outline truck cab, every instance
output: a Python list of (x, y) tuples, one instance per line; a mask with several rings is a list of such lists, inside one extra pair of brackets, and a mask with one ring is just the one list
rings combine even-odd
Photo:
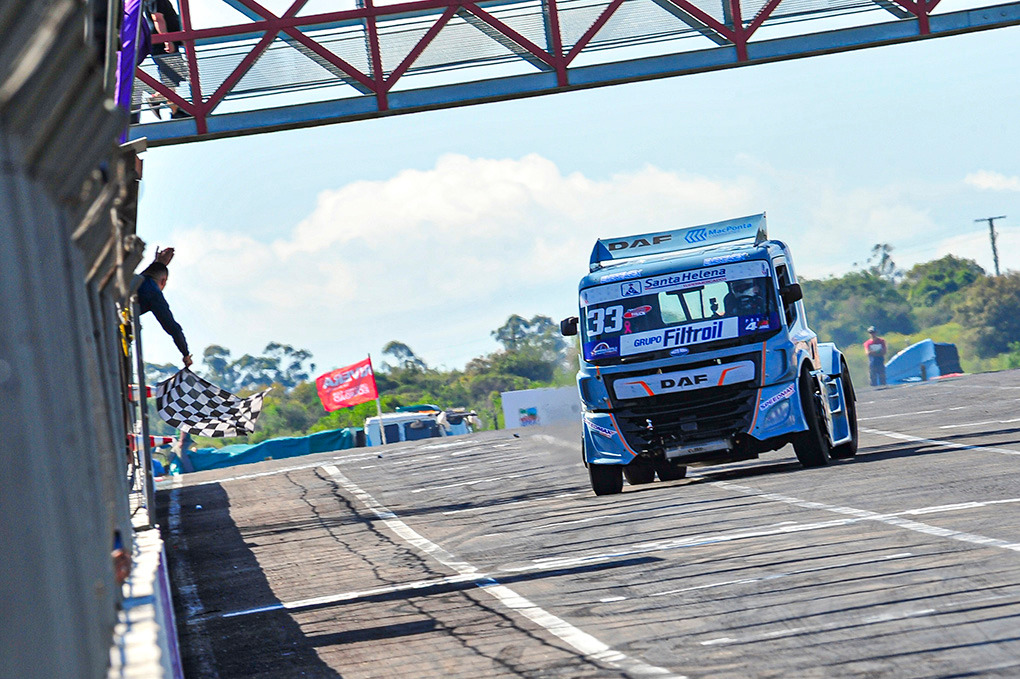
[(597, 241), (592, 254), (589, 273), (579, 282), (579, 314), (560, 323), (563, 335), (581, 335), (580, 369), (577, 378), (583, 413), (582, 456), (596, 495), (620, 493), (624, 477), (632, 484), (681, 479), (688, 467), (756, 458), (759, 454), (792, 443), (798, 458), (806, 467), (856, 455), (857, 432), (852, 383), (844, 359), (833, 344), (820, 342), (807, 323), (790, 249), (781, 241), (768, 239), (764, 213), (707, 225)]

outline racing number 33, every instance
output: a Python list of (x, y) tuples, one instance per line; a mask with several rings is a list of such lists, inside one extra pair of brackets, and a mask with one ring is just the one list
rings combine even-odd
[(586, 318), (588, 325), (588, 334), (591, 339), (604, 333), (617, 333), (623, 328), (624, 314), (622, 305), (616, 305), (606, 308), (594, 308), (587, 311)]

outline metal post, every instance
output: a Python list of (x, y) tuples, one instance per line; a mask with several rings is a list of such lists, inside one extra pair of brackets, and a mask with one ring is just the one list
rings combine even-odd
[[(380, 435), (381, 441), (383, 445), (387, 445), (384, 422), (382, 418), (381, 403), (379, 395), (377, 394), (376, 400), (378, 419), (379, 417)], [(371, 356), (368, 354), (369, 365), (371, 366)], [(373, 382), (374, 380), (374, 369), (373, 371)]]
[(136, 382), (138, 386), (138, 394), (137, 403), (139, 416), (138, 420), (141, 425), (141, 444), (138, 450), (141, 455), (142, 478), (144, 489), (148, 523), (146, 528), (151, 528), (154, 524), (155, 509), (154, 494), (154, 483), (152, 473), (152, 452), (149, 442), (148, 407), (145, 382), (140, 319), (137, 297), (132, 297), (131, 303), (135, 353)]
[(995, 271), (996, 276), (1000, 276), (1000, 269), (996, 241), (996, 234), (994, 228), (994, 221), (998, 219), (1004, 219), (1006, 215), (993, 217), (984, 218), (973, 220), (976, 222), (980, 222), (987, 221), (989, 226), (989, 231)]

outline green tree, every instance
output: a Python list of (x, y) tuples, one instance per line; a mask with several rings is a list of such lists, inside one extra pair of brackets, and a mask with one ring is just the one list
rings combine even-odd
[(842, 277), (819, 280), (801, 280), (808, 323), (823, 340), (832, 340), (841, 346), (859, 343), (866, 337), (865, 330), (869, 325), (875, 325), (881, 333), (892, 332), (911, 333), (915, 327), (911, 307), (893, 282), (870, 271), (850, 272)]
[(203, 352), (203, 363), (205, 367), (204, 376), (209, 380), (227, 390), (234, 390), (238, 377), (232, 367), (231, 355), (229, 350), (219, 345), (209, 345)]
[(903, 281), (907, 294), (907, 299), (912, 303), (931, 307), (946, 297), (962, 290), (987, 274), (974, 260), (947, 255), (940, 259), (914, 265), (906, 274)]
[(977, 355), (984, 358), (1010, 350), (1010, 344), (1020, 338), (1020, 273), (1010, 272), (1000, 276), (986, 276), (978, 279), (967, 288), (963, 298), (956, 308), (957, 313), (968, 330), (969, 337), (972, 341)]
[(415, 354), (413, 350), (406, 344), (395, 340), (387, 343), (382, 350), (383, 355), (391, 357), (397, 362), (396, 367), (405, 370), (415, 372), (425, 372), (428, 368), (426, 362)]
[(891, 255), (894, 248), (888, 244), (883, 243), (873, 245), (867, 262), (870, 266), (868, 267), (867, 272), (873, 275), (895, 283), (902, 276), (902, 272), (896, 267)]
[(530, 328), (530, 324), (526, 319), (516, 314), (510, 316), (505, 324), (496, 330), (492, 331), (491, 335), (508, 351), (516, 351), (527, 335)]

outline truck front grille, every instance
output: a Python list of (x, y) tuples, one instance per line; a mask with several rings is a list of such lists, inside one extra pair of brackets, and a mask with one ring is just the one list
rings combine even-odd
[(758, 386), (754, 383), (709, 388), (640, 399), (614, 400), (614, 413), (628, 444), (636, 450), (651, 450), (677, 447), (707, 440), (723, 438), (748, 431), (753, 417)]

